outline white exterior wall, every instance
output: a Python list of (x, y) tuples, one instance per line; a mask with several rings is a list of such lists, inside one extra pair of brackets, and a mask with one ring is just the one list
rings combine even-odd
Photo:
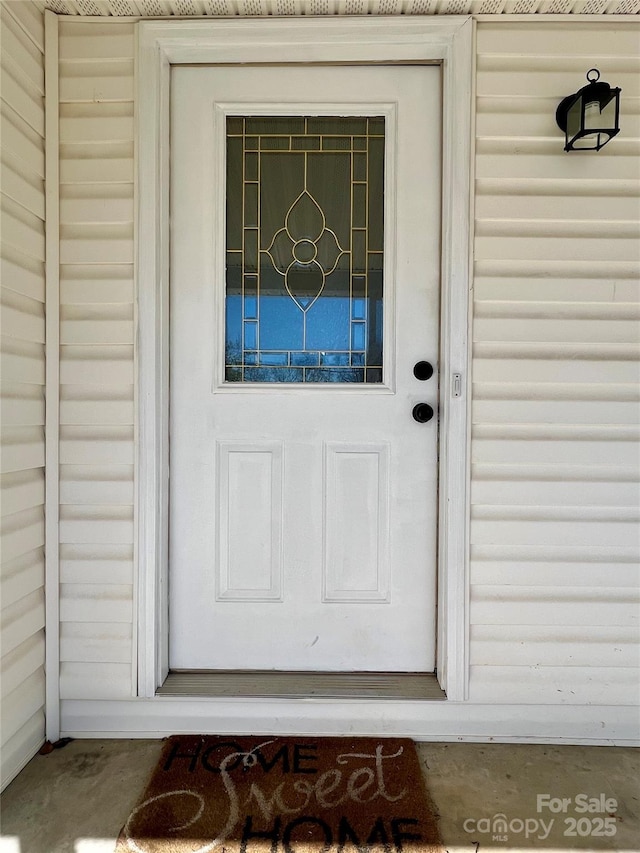
[[(640, 31), (636, 21), (624, 26), (601, 19), (592, 23), (479, 23), (477, 34), (476, 196), (473, 352), (470, 699), (474, 700), (580, 704), (633, 704), (638, 702), (638, 634), (639, 456), (638, 452), (640, 212)], [(585, 72), (596, 65), (604, 80), (622, 88), (621, 133), (599, 153), (564, 153), (554, 114), (560, 99), (586, 84)]]
[(60, 19), (60, 280), (61, 325), (60, 478), (61, 698), (121, 698), (133, 695), (133, 504), (134, 482), (134, 298), (133, 271), (134, 166), (133, 155), (134, 123), (133, 85), (134, 25), (130, 23), (81, 23)]
[(30, 2), (1, 3), (0, 149), (2, 162), (1, 193), (1, 276), (2, 346), (0, 366), (2, 383), (1, 522), (1, 615), (2, 625), (0, 674), (1, 696), (1, 783), (3, 788), (40, 747), (45, 737), (44, 560), (44, 387), (45, 383), (44, 168), (44, 31), (42, 11)]
[[(446, 717), (459, 711), (440, 706), (432, 738), (503, 730), (496, 704), (615, 706), (637, 702), (637, 549), (638, 479), (636, 327), (638, 259), (638, 25), (597, 19), (596, 23), (544, 21), (479, 23), (475, 301), (470, 662), (470, 703), (478, 703), (479, 726), (456, 730)], [(117, 702), (135, 696), (133, 509), (134, 482), (133, 79), (134, 31), (132, 23), (61, 21), (61, 377), (61, 654), (62, 729), (67, 733), (166, 731), (158, 704)], [(587, 68), (600, 66), (604, 79), (623, 88), (622, 134), (599, 154), (566, 155), (553, 116), (559, 99), (582, 86)], [(558, 709), (565, 737), (572, 737), (572, 710)], [(205, 705), (195, 702), (194, 720), (207, 721)], [(110, 706), (117, 720), (134, 720), (109, 729)], [(598, 711), (594, 708), (590, 731), (597, 732)], [(538, 711), (529, 714), (533, 733)], [(621, 728), (629, 735), (630, 713)]]

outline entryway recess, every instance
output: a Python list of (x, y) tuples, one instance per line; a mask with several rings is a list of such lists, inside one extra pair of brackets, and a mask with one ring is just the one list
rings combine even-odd
[[(388, 21), (144, 22), (139, 25), (139, 210), (138, 214), (139, 364), (138, 638), (140, 695), (162, 697), (169, 669), (216, 673), (279, 670), (282, 677), (307, 670), (309, 699), (324, 678), (323, 697), (345, 693), (340, 678), (362, 672), (362, 691), (384, 696), (384, 678), (437, 671), (439, 685), (451, 699), (463, 699), (466, 692), (466, 544), (468, 473), (468, 320), (471, 20)], [(350, 211), (344, 216), (332, 190), (341, 175), (349, 185)], [(422, 360), (435, 366), (430, 388), (412, 369)], [(391, 689), (395, 698), (412, 698), (408, 683)], [(434, 421), (419, 422), (423, 403), (434, 408)], [(242, 200), (237, 207), (218, 190), (224, 186)], [(244, 536), (246, 522), (254, 525), (256, 536)], [(376, 226), (375, 209), (385, 212)]]

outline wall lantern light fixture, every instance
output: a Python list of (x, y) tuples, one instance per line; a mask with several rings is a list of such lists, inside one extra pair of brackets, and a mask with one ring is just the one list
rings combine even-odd
[(556, 121), (561, 130), (565, 132), (565, 151), (580, 150), (599, 150), (619, 132), (619, 116), (620, 88), (613, 88), (605, 81), (600, 82), (600, 71), (592, 67), (586, 74), (588, 85), (562, 100), (556, 111)]

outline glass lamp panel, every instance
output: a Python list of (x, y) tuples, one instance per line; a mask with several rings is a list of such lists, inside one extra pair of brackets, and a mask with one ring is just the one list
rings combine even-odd
[(572, 145), (573, 149), (580, 150), (590, 150), (598, 148), (599, 142), (600, 134), (591, 133), (583, 136), (575, 140)]
[(600, 104), (599, 100), (586, 101), (584, 109), (584, 126), (585, 130), (597, 129), (603, 127)]
[(384, 137), (385, 117), (233, 116), (227, 119), (227, 229), (225, 377), (227, 382), (278, 383), (382, 383), (383, 352)]
[(615, 92), (606, 104), (602, 109), (601, 116), (601, 126), (603, 129), (612, 130), (612, 131), (617, 129), (617, 98)]

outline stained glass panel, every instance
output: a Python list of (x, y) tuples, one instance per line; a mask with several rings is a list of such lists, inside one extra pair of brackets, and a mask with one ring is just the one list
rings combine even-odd
[(227, 221), (225, 381), (230, 382), (299, 383), (382, 383), (383, 284), (382, 279), (384, 164), (384, 117), (230, 116), (227, 120)]

